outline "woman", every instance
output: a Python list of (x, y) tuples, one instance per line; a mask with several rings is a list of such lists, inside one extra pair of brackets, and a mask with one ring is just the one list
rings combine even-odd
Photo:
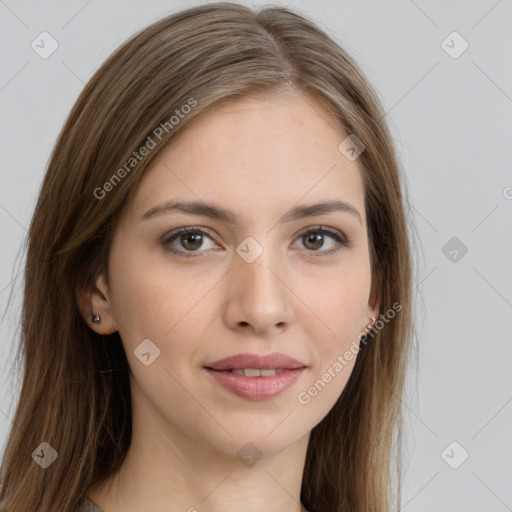
[(317, 26), (291, 10), (275, 7), (256, 12), (237, 4), (219, 3), (184, 10), (150, 25), (119, 48), (93, 76), (78, 99), (58, 139), (46, 173), (29, 232), (20, 353), (24, 367), (21, 394), (2, 463), (1, 510), (87, 511), (198, 510), (384, 512), (399, 504), (400, 478), (393, 482), (393, 433), (397, 428), (396, 449), (400, 456), (401, 400), (411, 340), (411, 260), (403, 188), (393, 146), (379, 101), (353, 60)]

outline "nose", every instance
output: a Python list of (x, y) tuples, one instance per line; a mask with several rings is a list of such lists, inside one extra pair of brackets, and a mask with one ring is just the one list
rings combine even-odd
[(227, 297), (224, 310), (225, 321), (231, 329), (263, 335), (270, 335), (284, 330), (289, 327), (294, 317), (293, 309), (290, 301), (293, 296), (287, 286), (283, 271), (278, 269), (274, 262), (271, 266), (265, 250), (254, 262), (249, 263), (238, 257), (234, 264), (235, 268), (229, 273), (229, 279)]

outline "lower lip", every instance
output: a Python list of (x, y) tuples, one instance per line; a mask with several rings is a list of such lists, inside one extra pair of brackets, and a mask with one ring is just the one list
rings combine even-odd
[(226, 389), (238, 396), (255, 400), (270, 398), (276, 396), (294, 384), (305, 369), (305, 367), (297, 369), (285, 369), (282, 373), (267, 377), (247, 377), (243, 375), (238, 375), (229, 371), (220, 371), (206, 368), (206, 371), (215, 378), (218, 383)]

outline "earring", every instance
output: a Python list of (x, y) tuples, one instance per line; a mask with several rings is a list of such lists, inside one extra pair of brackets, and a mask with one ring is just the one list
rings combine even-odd
[(367, 337), (376, 320), (375, 317), (371, 317), (373, 322), (372, 323), (367, 325), (366, 330), (369, 332), (367, 333), (365, 334), (361, 333), (360, 336), (360, 341), (362, 341), (365, 343), (366, 343)]
[(101, 320), (99, 315), (93, 314), (91, 318), (92, 323), (95, 324), (99, 324)]
[(372, 323), (367, 325), (367, 329), (369, 332), (371, 328), (372, 329), (374, 325), (376, 320), (375, 317), (371, 317), (372, 319)]

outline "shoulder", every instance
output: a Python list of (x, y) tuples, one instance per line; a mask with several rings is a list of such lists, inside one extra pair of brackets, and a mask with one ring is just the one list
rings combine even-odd
[(85, 500), (80, 507), (77, 512), (102, 512), (104, 511), (100, 508), (94, 503), (87, 498), (85, 498)]

